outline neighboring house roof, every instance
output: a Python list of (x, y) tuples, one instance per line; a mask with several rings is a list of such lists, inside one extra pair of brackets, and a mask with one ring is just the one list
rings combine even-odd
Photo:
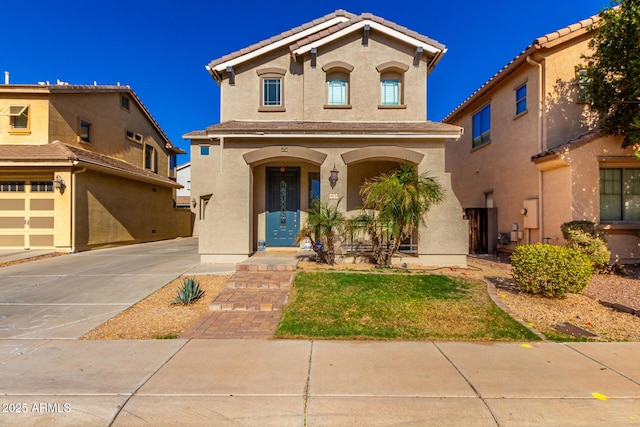
[(594, 141), (602, 136), (602, 134), (599, 128), (595, 128), (584, 133), (571, 140), (566, 143), (549, 150), (534, 155), (531, 159), (534, 162), (538, 162), (543, 161), (551, 157), (556, 157), (574, 149), (582, 146)]
[(191, 197), (189, 196), (176, 196), (176, 205), (181, 206), (190, 206), (191, 202)]
[(293, 57), (307, 52), (313, 47), (317, 47), (358, 30), (368, 25), (374, 30), (380, 31), (394, 38), (421, 48), (433, 57), (428, 66), (428, 70), (433, 69), (447, 49), (443, 44), (400, 25), (369, 13), (357, 15), (341, 10), (337, 10), (320, 18), (240, 50), (236, 51), (210, 62), (206, 67), (216, 81), (221, 81), (221, 73), (231, 67), (284, 46), (288, 46)]
[(136, 180), (173, 188), (181, 188), (181, 185), (170, 179), (123, 161), (75, 147), (67, 145), (59, 141), (55, 141), (51, 144), (39, 145), (0, 145), (0, 166), (34, 166), (54, 163), (58, 166), (77, 166), (129, 178)]
[(586, 19), (535, 39), (528, 47), (506, 65), (466, 99), (443, 119), (444, 122), (450, 121), (474, 101), (485, 94), (495, 86), (510, 75), (516, 68), (527, 62), (527, 59), (540, 50), (550, 48), (584, 34), (589, 31), (592, 26), (601, 20), (598, 14)]
[(176, 170), (178, 170), (178, 171), (189, 167), (191, 166), (191, 162), (186, 162), (180, 165), (176, 166)]
[(175, 146), (134, 91), (129, 86), (111, 85), (70, 85), (66, 83), (58, 84), (34, 84), (18, 85), (14, 84), (6, 85), (0, 85), (0, 93), (9, 93), (13, 92), (24, 93), (117, 93), (125, 93), (131, 97), (146, 117), (165, 141), (165, 148), (177, 154), (185, 154), (185, 151)]
[(462, 135), (463, 129), (458, 126), (436, 122), (427, 121), (423, 122), (318, 122), (296, 121), (229, 121), (210, 126), (205, 131), (196, 131), (183, 135), (184, 139), (208, 139), (226, 135), (251, 136), (270, 136), (286, 134), (324, 137), (367, 137), (372, 135), (413, 136), (423, 137), (458, 138)]

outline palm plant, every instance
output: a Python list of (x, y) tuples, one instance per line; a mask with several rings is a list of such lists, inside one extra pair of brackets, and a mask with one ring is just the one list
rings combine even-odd
[(317, 200), (309, 211), (308, 216), (307, 225), (300, 230), (296, 239), (298, 243), (304, 239), (309, 239), (314, 251), (317, 252), (321, 260), (326, 263), (331, 265), (335, 264), (335, 242), (336, 236), (342, 233), (345, 223), (345, 219), (344, 215), (338, 208), (341, 198), (335, 205)]
[(444, 191), (442, 187), (436, 180), (425, 173), (419, 175), (412, 166), (405, 162), (396, 170), (365, 181), (360, 190), (360, 194), (363, 198), (365, 212), (351, 221), (351, 226), (367, 232), (373, 243), (373, 254), (377, 265), (384, 266), (390, 266), (393, 254), (397, 252), (402, 241), (412, 235), (420, 223), (424, 221), (424, 216), (432, 205), (440, 203), (444, 200)]

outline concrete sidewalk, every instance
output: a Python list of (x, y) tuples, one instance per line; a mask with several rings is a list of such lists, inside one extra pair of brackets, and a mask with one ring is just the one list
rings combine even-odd
[(640, 425), (640, 343), (565, 343), (364, 342), (265, 340), (82, 341), (54, 340), (1, 340), (0, 345), (0, 391), (2, 403), (0, 425), (81, 425), (86, 426), (177, 425), (326, 426), (375, 425), (553, 426)]

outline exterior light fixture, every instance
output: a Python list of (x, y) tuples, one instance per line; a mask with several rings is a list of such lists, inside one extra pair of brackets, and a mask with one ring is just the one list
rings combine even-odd
[(57, 174), (55, 178), (52, 182), (54, 190), (55, 189), (57, 189), (61, 192), (59, 193), (63, 193), (66, 186), (64, 179), (63, 179), (58, 175)]
[(334, 166), (332, 170), (331, 169), (329, 179), (331, 186), (331, 188), (334, 188), (338, 179), (339, 172), (336, 168), (335, 163)]
[(191, 203), (194, 209), (197, 205), (197, 203), (195, 198), (192, 198)]

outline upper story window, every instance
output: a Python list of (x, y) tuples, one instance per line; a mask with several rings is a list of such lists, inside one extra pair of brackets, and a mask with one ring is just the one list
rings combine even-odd
[(157, 171), (157, 156), (155, 148), (153, 146), (146, 144), (144, 151), (144, 163), (145, 169), (155, 172)]
[(79, 127), (78, 136), (80, 141), (87, 143), (91, 143), (91, 122), (87, 121), (88, 120), (79, 119)]
[(528, 85), (524, 84), (518, 88), (515, 92), (516, 96), (516, 115), (519, 115), (527, 111), (527, 86)]
[(380, 103), (379, 108), (405, 108), (404, 99), (404, 76), (409, 67), (408, 65), (395, 61), (391, 61), (377, 66), (376, 69), (380, 75)]
[(126, 130), (126, 138), (132, 141), (140, 144), (143, 142), (143, 138), (142, 134), (138, 133), (128, 130)]
[(490, 103), (472, 116), (472, 148), (478, 147), (489, 142), (491, 137), (490, 132), (490, 124), (491, 120)]
[(261, 96), (259, 111), (285, 111), (284, 96), (284, 76), (287, 70), (276, 68), (267, 68), (258, 70), (257, 73), (260, 77), (260, 98)]
[(588, 77), (587, 70), (582, 68), (576, 67), (575, 72), (575, 79), (578, 86), (577, 103), (588, 103), (588, 98), (586, 94), (586, 87), (590, 84), (590, 80)]
[(600, 168), (600, 222), (615, 221), (640, 221), (640, 168)]
[(341, 61), (334, 61), (323, 66), (322, 69), (326, 74), (327, 88), (327, 100), (324, 108), (351, 108), (350, 103), (350, 74), (354, 68), (352, 65)]
[(210, 152), (210, 146), (208, 145), (201, 145), (200, 148), (200, 155), (203, 156), (209, 156)]
[(129, 111), (130, 111), (130, 100), (127, 96), (123, 95), (121, 97), (121, 107), (126, 110)]
[(29, 122), (29, 105), (12, 105), (5, 109), (4, 114), (7, 114), (10, 118), (10, 132), (28, 132), (30, 123)]

